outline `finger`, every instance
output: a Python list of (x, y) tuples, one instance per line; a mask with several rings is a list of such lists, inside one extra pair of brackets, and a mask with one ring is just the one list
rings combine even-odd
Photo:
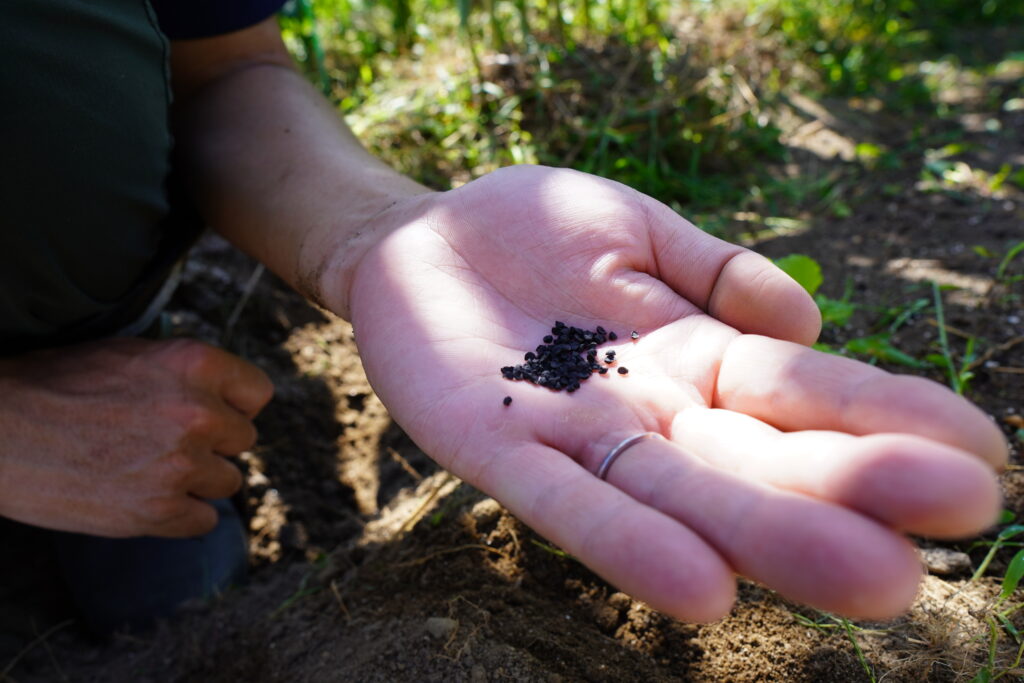
[(241, 488), (242, 478), (240, 470), (225, 458), (207, 451), (197, 450), (180, 450), (169, 454), (160, 461), (151, 479), (156, 485), (154, 490), (174, 494), (186, 494), (205, 499), (228, 498)]
[(241, 488), (243, 480), (241, 472), (237, 466), (221, 456), (210, 454), (197, 456), (196, 466), (184, 485), (185, 492), (197, 498), (211, 500), (230, 497)]
[(180, 364), (185, 375), (194, 385), (208, 390), (220, 397), (230, 406), (250, 419), (254, 418), (272, 397), (273, 385), (269, 378), (261, 369), (237, 356), (212, 346), (189, 340), (182, 340), (171, 343), (172, 363)]
[(1000, 507), (999, 487), (991, 469), (968, 453), (920, 437), (904, 435), (879, 435), (858, 437), (835, 432), (782, 432), (747, 415), (721, 410), (695, 408), (682, 411), (673, 422), (672, 433), (677, 444), (711, 464), (744, 477), (843, 505), (868, 515), (898, 530), (930, 537), (961, 538), (979, 533), (995, 523)]
[(715, 238), (696, 228), (669, 208), (650, 198), (643, 197), (650, 219), (653, 259), (659, 277), (681, 295), (723, 322), (745, 333), (761, 334), (809, 345), (817, 339), (821, 324), (820, 312), (810, 295), (797, 283), (767, 259), (753, 252)]
[(761, 336), (743, 335), (733, 340), (724, 352), (713, 400), (713, 406), (748, 414), (787, 431), (808, 429), (838, 431), (858, 435), (877, 433), (902, 433), (919, 435), (976, 454), (995, 467), (1006, 465), (1008, 447), (1002, 433), (982, 411), (941, 385), (924, 378), (894, 375), (867, 364)]
[(164, 537), (192, 537), (206, 534), (216, 527), (218, 520), (218, 513), (210, 503), (182, 495), (159, 498), (146, 501), (142, 510), (137, 511), (141, 518), (140, 528), (146, 529), (145, 535)]
[(468, 473), (467, 479), (498, 499), (528, 525), (569, 552), (617, 587), (658, 609), (686, 621), (705, 622), (716, 620), (727, 614), (736, 596), (732, 570), (721, 557), (693, 532), (663, 514), (645, 506), (586, 471), (560, 451), (535, 444), (525, 444), (495, 453), (477, 473)]
[(245, 416), (219, 399), (197, 391), (177, 414), (185, 427), (185, 441), (183, 446), (190, 450), (203, 452), (210, 451), (224, 455), (236, 455), (251, 448), (257, 442), (258, 434), (252, 422)]
[[(843, 507), (753, 482), (708, 465), (670, 442), (649, 440), (638, 443), (620, 456), (611, 467), (607, 480), (637, 500), (668, 515), (699, 534), (740, 573), (767, 585), (786, 597), (822, 609), (860, 618), (888, 618), (903, 612), (913, 602), (922, 571), (914, 548), (897, 534), (866, 517)], [(593, 466), (604, 454), (593, 450), (582, 457)]]
[(223, 405), (219, 413), (220, 427), (212, 434), (211, 449), (214, 453), (230, 456), (236, 455), (252, 448), (258, 440), (258, 434), (256, 428), (249, 419), (233, 409)]

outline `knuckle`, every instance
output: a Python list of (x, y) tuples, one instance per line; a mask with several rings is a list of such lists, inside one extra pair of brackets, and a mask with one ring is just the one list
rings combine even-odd
[(162, 480), (165, 486), (169, 487), (174, 491), (180, 491), (192, 478), (196, 472), (197, 468), (194, 458), (190, 457), (186, 452), (180, 451), (176, 451), (168, 454), (165, 458), (165, 471), (163, 475)]
[(174, 417), (182, 430), (187, 434), (208, 434), (217, 430), (220, 423), (217, 413), (210, 407), (196, 400), (188, 400), (177, 406), (174, 412)]
[(166, 350), (170, 364), (184, 373), (190, 375), (194, 374), (203, 375), (208, 373), (215, 369), (219, 355), (215, 348), (205, 343), (189, 339), (179, 339), (168, 342)]

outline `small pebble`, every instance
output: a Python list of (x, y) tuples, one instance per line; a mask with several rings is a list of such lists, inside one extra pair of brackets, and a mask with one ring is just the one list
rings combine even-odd
[(487, 498), (475, 504), (468, 513), (477, 526), (483, 526), (496, 522), (501, 515), (502, 511), (502, 506), (495, 500), (491, 498)]
[(614, 341), (618, 339), (617, 334), (613, 331), (612, 331), (608, 333), (608, 339), (612, 341)]
[(618, 373), (622, 375), (624, 375), (628, 373), (628, 369), (625, 367), (619, 367), (618, 369)]
[(507, 406), (511, 405), (512, 401), (512, 400), (511, 396), (507, 396), (503, 398), (503, 403), (506, 407)]
[(945, 575), (970, 572), (972, 568), (970, 557), (965, 553), (941, 547), (920, 549), (921, 560), (931, 574)]
[(431, 617), (426, 620), (425, 625), (426, 632), (433, 637), (439, 639), (446, 639), (458, 628), (459, 622), (453, 619), (442, 617)]
[(630, 335), (633, 340), (635, 340), (639, 339), (640, 335), (639, 334), (636, 330), (633, 330)]

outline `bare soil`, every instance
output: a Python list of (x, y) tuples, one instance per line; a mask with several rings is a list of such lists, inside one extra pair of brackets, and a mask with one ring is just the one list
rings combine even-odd
[[(306, 303), (268, 274), (263, 274), (229, 337), (223, 328), (256, 266), (222, 242), (210, 237), (200, 245), (172, 308), (179, 332), (222, 343), (268, 370), (277, 385), (277, 396), (259, 419), (261, 445), (245, 456), (252, 570), (250, 583), (210, 603), (192, 604), (152, 632), (91, 641), (72, 622), (38, 638), (8, 644), (0, 669), (16, 681), (560, 681), (867, 681), (864, 662), (885, 681), (950, 681), (971, 678), (986, 660), (984, 609), (999, 591), (994, 577), (969, 583), (970, 567), (927, 577), (911, 613), (891, 623), (858, 623), (851, 635), (829, 616), (788, 603), (762, 587), (741, 581), (740, 599), (729, 617), (711, 625), (680, 624), (621, 593), (511, 517), (499, 504), (443, 472), (392, 422), (361, 370), (350, 326)], [(822, 340), (838, 346), (845, 340), (885, 330), (886, 309), (904, 310), (931, 294), (929, 280), (958, 286), (946, 292), (946, 319), (955, 351), (963, 352), (966, 336), (976, 336), (981, 359), (967, 393), (1003, 427), (1014, 446), (1012, 466), (1003, 476), (1007, 509), (1024, 516), (1024, 479), (1017, 431), (1024, 408), (1024, 286), (995, 280), (998, 257), (1024, 236), (1024, 195), (1009, 185), (996, 192), (968, 187), (934, 193), (919, 185), (921, 156), (911, 148), (909, 125), (900, 126), (836, 104), (831, 119), (793, 143), (793, 160), (804, 173), (825, 173), (845, 162), (827, 148), (841, 138), (870, 139), (907, 152), (903, 168), (861, 174), (848, 194), (854, 213), (843, 219), (826, 210), (807, 214), (808, 229), (754, 237), (736, 233), (770, 258), (804, 252), (823, 264), (826, 294), (839, 299), (849, 283), (858, 309), (847, 327), (827, 329)], [(1001, 112), (1001, 130), (969, 127), (970, 120), (947, 124), (973, 146), (970, 165), (996, 172), (1003, 163), (1024, 166), (1024, 112)], [(890, 337), (896, 347), (917, 359), (937, 350), (937, 329), (931, 309), (923, 309)], [(967, 552), (976, 567), (986, 549), (919, 539), (919, 546)], [(988, 575), (1001, 576), (1011, 553), (998, 555)], [(915, 371), (945, 382), (941, 370)], [(1024, 273), (1024, 255), (1009, 270)], [(60, 590), (32, 596), (37, 604)]]

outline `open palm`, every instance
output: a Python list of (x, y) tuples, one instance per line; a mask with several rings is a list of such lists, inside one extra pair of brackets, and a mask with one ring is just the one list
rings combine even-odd
[[(999, 498), (992, 470), (1007, 458), (1002, 435), (981, 412), (934, 382), (890, 375), (869, 365), (809, 350), (821, 324), (814, 304), (801, 288), (760, 256), (704, 234), (652, 199), (613, 182), (565, 170), (515, 166), (418, 203), (422, 210), (390, 231), (362, 259), (351, 286), (351, 314), (367, 375), (394, 418), (439, 464), (501, 501), (517, 516), (625, 591), (668, 613), (693, 622), (716, 619), (728, 611), (735, 597), (735, 572), (750, 577), (795, 600), (854, 617), (887, 617), (906, 609), (915, 594), (921, 567), (903, 532), (943, 537), (973, 534), (993, 522)], [(630, 372), (593, 375), (576, 393), (558, 392), (501, 377), (500, 367), (522, 363), (524, 353), (539, 345), (556, 320), (580, 327), (615, 330), (620, 339), (604, 344)], [(642, 441), (617, 459), (605, 482), (594, 475), (605, 454), (624, 438), (648, 430), (668, 439)]]

